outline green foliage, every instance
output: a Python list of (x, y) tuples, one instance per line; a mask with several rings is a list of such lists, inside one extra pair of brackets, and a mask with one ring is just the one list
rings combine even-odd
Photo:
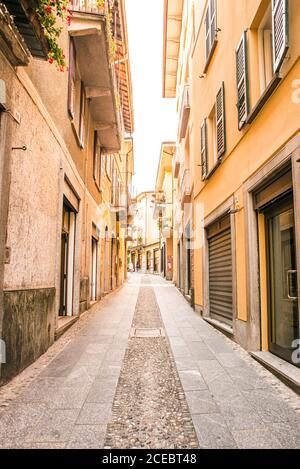
[(69, 26), (72, 12), (69, 8), (69, 0), (40, 0), (40, 4), (37, 10), (38, 17), (44, 30), (45, 35), (48, 41), (49, 47), (48, 60), (50, 64), (56, 62), (58, 71), (64, 71), (66, 67), (65, 55), (62, 49), (58, 44), (58, 40), (62, 30), (62, 27), (57, 25), (58, 18), (67, 22)]

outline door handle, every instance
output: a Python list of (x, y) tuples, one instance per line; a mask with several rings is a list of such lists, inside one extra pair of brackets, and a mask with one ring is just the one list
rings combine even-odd
[(293, 300), (298, 300), (298, 296), (292, 296), (291, 291), (292, 293), (292, 283), (291, 281), (294, 275), (296, 277), (295, 282), (296, 287), (295, 290), (297, 290), (297, 270), (288, 270), (287, 273), (287, 279), (288, 295), (288, 299)]

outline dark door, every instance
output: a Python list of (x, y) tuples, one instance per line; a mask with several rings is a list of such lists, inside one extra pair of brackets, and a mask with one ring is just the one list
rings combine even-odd
[(60, 303), (59, 316), (66, 316), (67, 295), (68, 273), (68, 246), (69, 240), (68, 233), (62, 231), (61, 242), (61, 269), (60, 292)]
[(181, 252), (180, 243), (179, 241), (177, 248), (177, 263), (178, 281), (178, 286), (181, 290)]
[(292, 194), (274, 205), (265, 211), (266, 221), (267, 254), (268, 266), (268, 307), (269, 329), (269, 349), (273, 353), (289, 362), (293, 363), (293, 353), (297, 347), (295, 342), (299, 337), (299, 320), (296, 255), (295, 224), (294, 217), (293, 198)]

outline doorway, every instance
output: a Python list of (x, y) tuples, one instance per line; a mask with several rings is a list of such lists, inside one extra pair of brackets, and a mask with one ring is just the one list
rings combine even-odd
[(91, 251), (91, 281), (90, 292), (91, 290), (90, 299), (92, 301), (96, 301), (97, 299), (97, 266), (98, 246), (98, 241), (93, 237), (92, 236)]
[(298, 298), (297, 275), (296, 246), (293, 195), (292, 193), (275, 203), (264, 211), (266, 219), (267, 272), (268, 303), (269, 347), (269, 351), (289, 362), (294, 364), (292, 358), (293, 353), (296, 349), (295, 342), (299, 337), (300, 328), (299, 325), (299, 311)]
[(73, 316), (73, 294), (74, 272), (75, 237), (75, 220), (76, 216), (75, 213), (67, 202), (68, 201), (64, 201), (63, 206), (62, 232), (61, 237), (61, 264), (60, 287), (60, 301), (59, 316)]

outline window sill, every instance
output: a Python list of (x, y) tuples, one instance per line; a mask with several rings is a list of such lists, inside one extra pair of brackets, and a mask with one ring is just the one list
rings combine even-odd
[(278, 86), (282, 79), (278, 73), (273, 76), (273, 77), (271, 81), (264, 92), (259, 99), (255, 106), (252, 110), (248, 116), (246, 120), (246, 124), (251, 124), (257, 116), (263, 107), (269, 99), (275, 90)]
[(203, 74), (206, 74), (208, 69), (213, 55), (216, 48), (218, 42), (217, 38), (216, 38), (213, 44), (208, 57), (206, 61), (205, 66), (203, 72)]
[(204, 181), (208, 180), (216, 171), (221, 164), (221, 157), (215, 164), (203, 180)]

